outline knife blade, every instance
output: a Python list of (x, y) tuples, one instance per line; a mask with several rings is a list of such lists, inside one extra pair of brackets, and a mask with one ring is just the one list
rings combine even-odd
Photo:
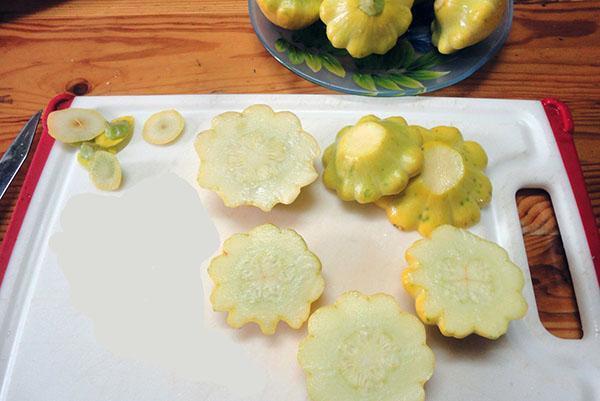
[(27, 157), (41, 117), (42, 115), (42, 111), (40, 111), (33, 116), (32, 116), (5, 153), (0, 160), (0, 199), (1, 199)]

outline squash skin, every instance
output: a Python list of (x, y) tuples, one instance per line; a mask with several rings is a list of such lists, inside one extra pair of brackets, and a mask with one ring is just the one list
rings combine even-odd
[[(327, 26), (327, 36), (334, 47), (347, 50), (353, 58), (362, 58), (372, 54), (385, 54), (395, 45), (399, 37), (406, 32), (412, 20), (411, 8), (414, 0), (324, 0), (320, 8), (320, 18)], [(365, 5), (372, 6), (370, 11)], [(375, 15), (369, 15), (364, 9)]]
[(506, 9), (506, 0), (435, 0), (434, 7), (436, 17), (432, 25), (432, 41), (441, 54), (450, 54), (483, 41), (500, 25)]
[(286, 29), (295, 30), (304, 28), (319, 20), (319, 10), (322, 0), (257, 0), (259, 7), (267, 19), (276, 25)]

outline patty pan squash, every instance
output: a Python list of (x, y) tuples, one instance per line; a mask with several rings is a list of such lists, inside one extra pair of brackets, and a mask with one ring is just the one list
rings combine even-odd
[(372, 54), (386, 54), (396, 43), (398, 38), (406, 32), (412, 20), (411, 8), (414, 0), (323, 0), (320, 9), (321, 20), (327, 25), (327, 36), (334, 47), (347, 49), (351, 56), (357, 58), (362, 58)]
[(522, 294), (524, 283), (524, 275), (520, 268), (511, 262), (506, 251), (497, 244), (483, 239), (465, 230), (446, 225), (433, 230), (431, 238), (417, 241), (405, 252), (409, 267), (402, 272), (403, 286), (415, 300), (416, 311), (421, 320), (428, 324), (437, 324), (443, 335), (461, 338), (473, 333), (491, 339), (497, 339), (506, 332), (510, 321), (522, 318), (527, 310), (527, 304)]
[(480, 208), (488, 204), (491, 199), (492, 186), (484, 171), (487, 164), (487, 155), (478, 143), (471, 141), (464, 141), (459, 130), (452, 127), (437, 127), (430, 130), (418, 127), (424, 140), (423, 151), (424, 162), (421, 174), (410, 182), (405, 191), (397, 195), (380, 199), (377, 204), (386, 210), (389, 220), (396, 226), (404, 230), (417, 230), (426, 237), (437, 227), (446, 224), (464, 228), (474, 224), (480, 220)]
[(319, 19), (319, 10), (322, 0), (257, 0), (259, 7), (267, 19), (274, 24), (283, 28), (292, 30), (301, 29), (310, 25)]
[(435, 0), (434, 7), (436, 17), (432, 25), (432, 41), (441, 54), (449, 54), (482, 41), (490, 35), (501, 23), (506, 7), (506, 0)]
[(422, 136), (417, 130), (411, 129), (402, 117), (391, 117), (384, 120), (370, 114), (360, 119), (356, 125), (343, 128), (337, 135), (336, 141), (325, 150), (323, 157), (324, 172), (323, 179), (325, 186), (336, 191), (341, 199), (347, 201), (354, 200), (362, 204), (376, 201), (383, 196), (397, 194), (405, 188), (410, 178), (420, 172), (423, 161), (421, 148)]
[(312, 401), (423, 401), (425, 394), (423, 385), (432, 375), (434, 367), (434, 356), (432, 350), (427, 346), (424, 326), (415, 316), (402, 311), (393, 297), (383, 293), (367, 296), (355, 291), (342, 294), (334, 304), (320, 308), (311, 315), (308, 324), (308, 336), (299, 344), (298, 361), (306, 375), (308, 394)]

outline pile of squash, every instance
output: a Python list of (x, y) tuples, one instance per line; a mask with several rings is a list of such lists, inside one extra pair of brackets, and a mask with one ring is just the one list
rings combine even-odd
[(305, 28), (320, 19), (327, 27), (327, 37), (334, 47), (347, 50), (352, 57), (361, 58), (374, 54), (385, 54), (395, 45), (399, 37), (407, 31), (413, 19), (413, 5), (431, 2), (435, 13), (435, 18), (431, 25), (432, 42), (442, 54), (450, 54), (480, 42), (489, 36), (501, 23), (506, 7), (506, 0), (325, 0), (257, 0), (258, 5), (266, 17), (274, 24), (283, 28), (293, 30)]

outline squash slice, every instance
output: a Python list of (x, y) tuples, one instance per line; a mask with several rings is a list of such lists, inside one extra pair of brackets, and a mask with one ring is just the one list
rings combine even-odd
[(496, 339), (505, 333), (511, 320), (523, 318), (527, 310), (527, 304), (522, 294), (524, 279), (521, 269), (511, 262), (506, 251), (495, 243), (483, 239), (465, 230), (446, 225), (438, 228), (433, 232), (430, 239), (419, 240), (406, 251), (406, 258), (409, 264), (402, 274), (402, 281), (405, 288), (415, 300), (417, 314), (424, 323), (437, 325), (443, 335), (462, 338), (472, 333), (491, 339)]
[(291, 328), (298, 329), (309, 316), (311, 303), (320, 297), (324, 289), (324, 281), (321, 275), (321, 262), (308, 248), (302, 237), (292, 230), (279, 228), (269, 223), (258, 227), (247, 233), (235, 234), (224, 242), (222, 254), (211, 261), (207, 272), (215, 284), (210, 297), (214, 310), (228, 313), (227, 322), (231, 327), (238, 328), (250, 322), (257, 323), (263, 333), (269, 335), (274, 334), (279, 321), (283, 319)]
[(311, 401), (422, 401), (424, 397), (423, 385), (432, 376), (434, 365), (434, 355), (427, 345), (424, 326), (415, 316), (401, 311), (395, 299), (386, 293), (367, 296), (355, 291), (344, 293), (333, 305), (323, 307), (314, 312), (308, 322), (308, 335), (299, 345), (298, 362), (306, 374), (308, 393)]
[(267, 105), (255, 105), (247, 108), (242, 113), (232, 112), (223, 113), (212, 120), (212, 129), (199, 133), (195, 144), (196, 150), (201, 162), (197, 181), (201, 187), (215, 191), (221, 198), (227, 207), (236, 207), (242, 205), (251, 205), (269, 212), (277, 203), (290, 204), (298, 197), (301, 188), (313, 182), (318, 176), (313, 164), (320, 152), (317, 142), (311, 135), (304, 131), (298, 118), (290, 112), (275, 112)]

